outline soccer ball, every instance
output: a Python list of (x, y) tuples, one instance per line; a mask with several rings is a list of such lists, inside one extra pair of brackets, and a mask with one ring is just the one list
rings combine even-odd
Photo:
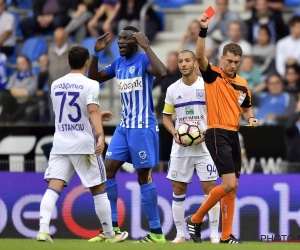
[(200, 130), (198, 126), (196, 125), (185, 122), (186, 123), (182, 123), (177, 130), (178, 136), (180, 141), (183, 145), (190, 146), (197, 144), (198, 140), (201, 138)]

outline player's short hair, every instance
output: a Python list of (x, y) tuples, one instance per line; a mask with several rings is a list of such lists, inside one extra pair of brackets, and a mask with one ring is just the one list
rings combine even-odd
[(79, 46), (74, 46), (69, 50), (68, 57), (69, 62), (71, 69), (75, 69), (74, 70), (78, 69), (82, 69), (87, 59), (88, 61), (89, 57), (89, 52), (85, 47)]
[(123, 30), (127, 30), (135, 32), (139, 32), (139, 31), (136, 27), (132, 26), (127, 26), (123, 28)]
[(291, 27), (295, 25), (296, 23), (300, 23), (300, 16), (294, 16), (289, 20), (288, 24), (290, 28)]
[(183, 50), (178, 54), (186, 53), (190, 53), (191, 54), (194, 61), (196, 61), (196, 57), (194, 53), (195, 52), (193, 52), (190, 50)]
[(223, 56), (227, 54), (227, 52), (229, 52), (235, 55), (235, 56), (239, 56), (242, 57), (243, 52), (241, 47), (238, 44), (230, 43), (226, 45), (225, 45), (223, 49)]

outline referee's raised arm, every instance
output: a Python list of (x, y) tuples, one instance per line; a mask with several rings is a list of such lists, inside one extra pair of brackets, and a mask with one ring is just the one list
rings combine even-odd
[(196, 58), (199, 65), (200, 70), (202, 71), (206, 71), (208, 64), (208, 59), (204, 56), (205, 50), (205, 39), (207, 32), (209, 21), (208, 17), (206, 13), (203, 13), (199, 18), (198, 20), (201, 28), (200, 27), (198, 42), (197, 40), (196, 53)]

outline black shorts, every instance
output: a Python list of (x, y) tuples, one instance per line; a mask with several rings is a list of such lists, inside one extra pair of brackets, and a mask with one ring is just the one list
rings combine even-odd
[(236, 177), (239, 178), (241, 169), (241, 150), (239, 141), (238, 132), (234, 131), (216, 128), (207, 129), (205, 136), (205, 141), (206, 145), (215, 164), (217, 169), (220, 177), (223, 174), (235, 173)]

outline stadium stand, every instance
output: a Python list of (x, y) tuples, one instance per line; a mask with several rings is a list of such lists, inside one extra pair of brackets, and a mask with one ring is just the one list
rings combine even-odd
[[(167, 54), (172, 50), (177, 50), (181, 38), (185, 33), (191, 21), (198, 18), (200, 14), (211, 4), (215, 9), (215, 0), (156, 0), (153, 7), (163, 24), (162, 32), (158, 32), (155, 38), (151, 44), (153, 50), (163, 62), (166, 62)], [(32, 0), (19, 0), (15, 1), (10, 0), (6, 1), (10, 11), (14, 14), (16, 20), (17, 42), (14, 55), (7, 59), (8, 63), (7, 68), (8, 75), (11, 75), (16, 67), (16, 56), (23, 53), (28, 56), (33, 61), (37, 61), (39, 56), (47, 51), (47, 47), (53, 42), (53, 34), (51, 31), (40, 35), (30, 40), (25, 41), (20, 30), (19, 25), (20, 21), (29, 16), (33, 13), (31, 8)], [(109, 83), (105, 84), (105, 87), (101, 89), (100, 95), (101, 101), (101, 108), (104, 110), (110, 110), (115, 114), (111, 124), (116, 124), (120, 119), (120, 112), (118, 86), (114, 80)], [(117, 39), (116, 38), (111, 41), (111, 45), (107, 51), (101, 52), (99, 67), (100, 68), (108, 64), (119, 55)], [(252, 11), (244, 9), (246, 0), (228, 0), (230, 10), (238, 12), (242, 19), (246, 20), (251, 17)], [(286, 24), (290, 18), (292, 13), (299, 7), (299, 0), (285, 0), (286, 7), (281, 15)], [(90, 53), (93, 49), (94, 43), (96, 38), (87, 37), (81, 44), (89, 49)], [(160, 92), (158, 87), (153, 92), (155, 103), (157, 102)], [(17, 2), (17, 6), (13, 5), (12, 2)], [(295, 13), (299, 15), (300, 11)], [(218, 37), (217, 31), (215, 36)]]
[(43, 54), (47, 53), (47, 43), (45, 39), (41, 37), (35, 37), (25, 40), (22, 47), (21, 54), (22, 54), (26, 55), (30, 60), (31, 62), (38, 61), (39, 56)]

